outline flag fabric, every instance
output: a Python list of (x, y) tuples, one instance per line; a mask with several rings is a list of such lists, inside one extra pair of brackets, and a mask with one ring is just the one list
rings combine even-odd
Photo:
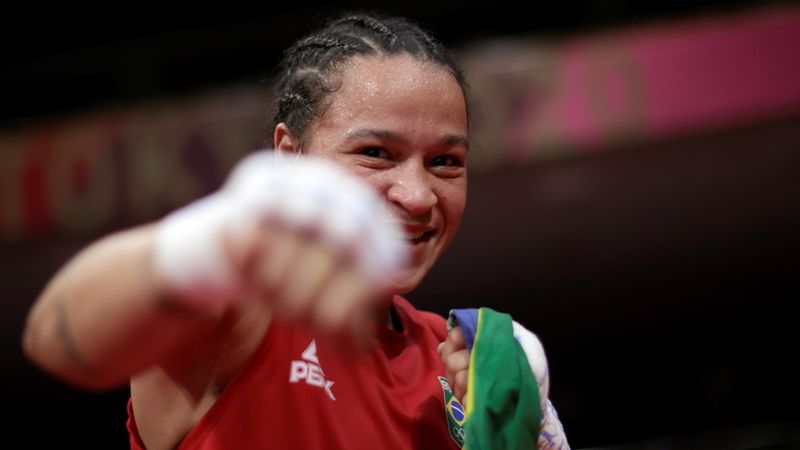
[(471, 450), (520, 449), (570, 449), (553, 404), (548, 400), (549, 378), (547, 363), (541, 343), (535, 335), (516, 322), (507, 314), (497, 312), (488, 307), (451, 310), (448, 320), (448, 328), (460, 326), (470, 352), (468, 384), (466, 396), (466, 408), (464, 449)]

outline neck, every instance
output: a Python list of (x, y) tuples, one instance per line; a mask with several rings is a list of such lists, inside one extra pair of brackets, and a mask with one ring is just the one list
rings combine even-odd
[(375, 313), (374, 319), (375, 321), (384, 325), (388, 328), (394, 331), (402, 331), (402, 326), (398, 316), (393, 307), (392, 299), (391, 297), (382, 303), (385, 307), (378, 308)]

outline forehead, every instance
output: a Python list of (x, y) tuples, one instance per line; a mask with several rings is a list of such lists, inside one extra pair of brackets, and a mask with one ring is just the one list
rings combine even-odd
[(331, 95), (328, 108), (318, 120), (315, 127), (318, 131), (366, 126), (400, 132), (417, 132), (421, 130), (434, 128), (444, 133), (466, 135), (467, 125), (466, 105), (461, 87), (453, 75), (444, 67), (435, 63), (417, 60), (409, 55), (354, 57), (342, 68), (340, 88)]

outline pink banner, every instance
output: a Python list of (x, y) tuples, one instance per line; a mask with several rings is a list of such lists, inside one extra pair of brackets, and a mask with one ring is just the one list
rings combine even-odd
[(800, 52), (792, 44), (800, 41), (800, 7), (784, 7), (626, 30), (618, 30), (547, 44), (531, 40), (497, 42), (476, 47), (465, 58), (478, 95), (478, 103), (486, 107), (480, 136), (481, 147), (496, 150), (497, 154), (480, 157), (492, 165), (609, 149), (709, 132), (800, 113)]

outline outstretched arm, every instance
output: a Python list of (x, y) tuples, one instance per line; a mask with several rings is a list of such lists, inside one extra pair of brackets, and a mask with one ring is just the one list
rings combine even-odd
[(154, 363), (171, 350), (187, 332), (202, 322), (215, 321), (216, 317), (202, 317), (176, 307), (165, 285), (152, 264), (155, 228), (152, 224), (107, 236), (82, 251), (57, 273), (31, 309), (24, 332), (23, 343), (25, 354), (37, 365), (72, 384), (89, 389), (109, 389), (127, 382), (129, 376)]
[(101, 240), (81, 252), (54, 277), (32, 309), (23, 337), (25, 353), (42, 368), (77, 386), (94, 389), (112, 388), (127, 381), (131, 376), (154, 364), (189, 357), (179, 348), (210, 348), (197, 358), (214, 359), (214, 348), (224, 351), (225, 324), (231, 324), (230, 315), (243, 314), (246, 299), (258, 299), (264, 306), (259, 313), (261, 331), (273, 313), (310, 323), (322, 330), (354, 333), (354, 318), (372, 314), (381, 306), (380, 297), (405, 256), (397, 228), (386, 205), (371, 188), (332, 164), (306, 157), (284, 162), (269, 152), (258, 152), (240, 161), (222, 190), (180, 209), (155, 224), (117, 233)]

